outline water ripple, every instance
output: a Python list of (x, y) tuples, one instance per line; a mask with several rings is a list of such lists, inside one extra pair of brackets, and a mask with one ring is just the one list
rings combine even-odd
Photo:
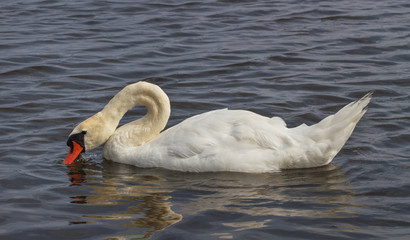
[[(408, 13), (410, 6), (406, 1), (337, 1), (315, 2), (287, 1), (134, 1), (72, 1), (30, 0), (30, 1), (0, 1), (0, 157), (1, 223), (0, 238), (83, 239), (115, 238), (242, 239), (298, 238), (321, 239), (403, 239), (409, 235), (409, 182), (408, 178), (410, 77), (409, 62), (410, 57)], [(302, 123), (312, 124), (371, 91), (376, 90), (366, 114), (345, 146), (330, 165), (322, 168), (295, 170), (272, 174), (211, 173), (201, 174), (180, 173), (158, 169), (141, 169), (103, 161), (99, 149), (84, 156), (89, 160), (76, 168), (67, 168), (61, 164), (67, 151), (66, 137), (77, 123), (97, 112), (125, 85), (140, 80), (152, 82), (161, 86), (171, 99), (172, 109), (169, 127), (192, 115), (219, 108), (246, 109), (268, 116), (281, 116), (291, 128)], [(145, 109), (137, 108), (125, 116), (121, 123), (131, 121), (145, 113)]]

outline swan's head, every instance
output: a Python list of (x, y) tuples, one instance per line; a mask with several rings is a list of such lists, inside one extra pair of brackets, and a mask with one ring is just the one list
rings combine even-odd
[(110, 124), (103, 118), (101, 112), (99, 112), (86, 120), (82, 122), (77, 126), (74, 129), (69, 136), (67, 144), (70, 148), (69, 152), (64, 162), (66, 164), (70, 164), (76, 160), (79, 155), (84, 152), (92, 150), (105, 143), (113, 133), (115, 130), (116, 125)]

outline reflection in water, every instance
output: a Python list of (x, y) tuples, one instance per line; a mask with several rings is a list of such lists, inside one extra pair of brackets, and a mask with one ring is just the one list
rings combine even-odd
[[(130, 166), (109, 162), (105, 162), (100, 166), (86, 164), (82, 166), (72, 166), (69, 175), (72, 183), (91, 190), (88, 196), (74, 196), (71, 203), (105, 207), (91, 214), (81, 214), (83, 218), (93, 220), (79, 223), (117, 224), (133, 230), (144, 231), (138, 238), (149, 238), (153, 233), (164, 229), (182, 220), (182, 216), (200, 216), (212, 223), (212, 215), (217, 213), (224, 215), (235, 214), (249, 217), (241, 218), (226, 219), (219, 223), (236, 231), (265, 228), (278, 222), (271, 222), (276, 218), (286, 218), (299, 217), (300, 225), (306, 220), (306, 225), (310, 226), (309, 222), (316, 218), (341, 218), (347, 214), (355, 214), (355, 209), (363, 207), (351, 201), (355, 194), (347, 187), (349, 183), (341, 170), (333, 165), (320, 168), (293, 170), (276, 173), (266, 174), (220, 173), (183, 173), (157, 169), (141, 169)], [(213, 233), (214, 237), (228, 238), (233, 237), (230, 233)], [(340, 230), (350, 231), (352, 226), (338, 226)], [(171, 206), (178, 207), (179, 214), (172, 211)], [(192, 230), (193, 225), (185, 224)]]
[[(182, 219), (182, 215), (172, 212), (170, 200), (169, 191), (161, 186), (161, 182), (166, 181), (159, 177), (133, 173), (127, 171), (128, 166), (115, 164), (113, 167), (109, 167), (102, 169), (103, 173), (100, 177), (101, 169), (95, 166), (89, 165), (76, 165), (70, 166), (71, 170), (68, 175), (74, 185), (81, 183), (83, 187), (90, 188), (92, 195), (72, 197), (72, 203), (80, 204), (105, 206), (99, 213), (93, 214), (82, 214), (81, 217), (94, 220), (89, 222), (72, 222), (72, 224), (84, 223), (91, 224), (117, 224), (127, 228), (141, 230), (142, 232), (138, 238), (150, 238), (154, 232), (164, 229)], [(125, 238), (136, 233), (119, 236), (113, 236), (113, 238)]]
[[(288, 221), (292, 222), (294, 219), (298, 219), (298, 224), (304, 224), (310, 228), (313, 219), (330, 219), (343, 218), (348, 214), (355, 214), (355, 209), (364, 207), (352, 201), (355, 195), (348, 187), (349, 183), (341, 170), (334, 165), (329, 165), (321, 168), (292, 170), (269, 174), (244, 174), (238, 173), (210, 174), (202, 179), (203, 175), (194, 176), (189, 180), (192, 192), (199, 193), (203, 196), (192, 197), (189, 202), (182, 204), (180, 213), (184, 216), (193, 215), (200, 211), (214, 214), (217, 210), (221, 215), (233, 213), (240, 216), (225, 220), (220, 224), (233, 228), (237, 231), (252, 229), (272, 228), (274, 226), (279, 229), (289, 229)], [(342, 224), (337, 226), (339, 231), (351, 231), (355, 226), (346, 226)], [(214, 234), (226, 238), (235, 238), (232, 234), (224, 233)], [(278, 226), (278, 219), (285, 222), (287, 226)]]

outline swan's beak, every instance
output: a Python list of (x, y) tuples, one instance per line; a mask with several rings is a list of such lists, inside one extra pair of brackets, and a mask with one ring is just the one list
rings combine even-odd
[(83, 147), (82, 147), (77, 143), (74, 141), (72, 141), (72, 146), (70, 143), (70, 149), (68, 154), (65, 160), (64, 161), (65, 164), (70, 164), (74, 162), (74, 161), (80, 154), (83, 150)]

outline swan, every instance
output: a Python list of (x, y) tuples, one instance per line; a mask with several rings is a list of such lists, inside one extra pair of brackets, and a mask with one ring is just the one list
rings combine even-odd
[[(104, 159), (145, 168), (159, 167), (177, 171), (198, 172), (232, 171), (239, 172), (252, 172), (257, 173), (279, 171), (283, 169), (318, 167), (329, 164), (351, 135), (356, 125), (365, 113), (373, 92), (368, 93), (362, 98), (345, 106), (335, 114), (325, 118), (318, 123), (310, 126), (305, 124), (292, 128), (287, 128), (285, 122), (279, 117), (265, 117), (246, 110), (233, 110), (223, 109), (206, 112), (189, 118), (163, 132), (170, 115), (170, 102), (167, 96), (159, 86), (142, 81), (127, 86), (115, 95), (102, 110), (79, 124), (69, 135), (67, 143), (70, 149), (64, 163), (71, 164), (84, 152), (93, 150), (104, 143), (103, 154)], [(121, 119), (127, 111), (136, 105), (141, 105), (147, 108), (146, 116), (117, 128)]]

